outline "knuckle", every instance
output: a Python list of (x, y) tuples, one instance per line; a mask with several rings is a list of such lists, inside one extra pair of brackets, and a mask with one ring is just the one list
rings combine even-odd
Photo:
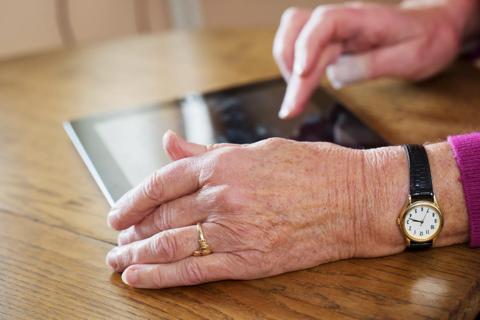
[(222, 203), (222, 204), (226, 202), (228, 195), (228, 189), (224, 187), (216, 189), (213, 195), (213, 202), (219, 204), (217, 203)]
[(158, 287), (163, 287), (163, 286), (166, 282), (166, 280), (164, 274), (158, 270), (156, 270), (152, 275), (152, 280), (154, 285)]
[(295, 53), (297, 54), (311, 50), (311, 46), (316, 42), (319, 35), (313, 31), (314, 29), (323, 30), (323, 25), (336, 18), (338, 14), (342, 9), (337, 8), (331, 5), (325, 5), (316, 7), (313, 11), (310, 18), (306, 28), (303, 29), (296, 40), (294, 45)]
[(123, 251), (122, 254), (117, 255), (115, 261), (120, 270), (135, 262), (136, 261), (134, 258), (131, 248), (127, 248), (129, 249)]
[(180, 273), (182, 279), (185, 283), (192, 284), (198, 284), (204, 282), (206, 278), (205, 272), (203, 268), (196, 262), (193, 260), (189, 260), (189, 262), (187, 263), (182, 264), (182, 267)]
[(230, 196), (231, 189), (227, 187), (220, 187), (222, 188), (217, 188), (217, 189), (213, 195), (213, 200), (218, 206), (219, 204), (223, 207), (227, 205), (230, 201), (231, 195)]
[(260, 147), (264, 147), (275, 148), (281, 146), (281, 145), (286, 143), (290, 141), (288, 140), (283, 138), (273, 137), (274, 138), (270, 138), (262, 140), (253, 144), (255, 146)]
[(232, 147), (225, 147), (227, 148), (219, 149), (217, 150), (220, 151), (216, 153), (216, 164), (221, 167), (222, 167), (229, 163), (232, 158), (236, 153), (237, 149)]
[(331, 5), (320, 5), (315, 8), (312, 12), (312, 18), (314, 19), (321, 20), (327, 18), (331, 18), (339, 9)]
[(365, 3), (366, 2), (358, 1), (353, 1), (355, 2), (347, 3), (346, 6), (348, 8), (360, 9), (369, 8), (375, 9), (378, 8), (383, 8), (383, 6), (378, 7), (374, 5)]
[(153, 219), (153, 223), (154, 227), (161, 231), (165, 230), (172, 229), (172, 219), (171, 206), (168, 202), (161, 205), (156, 213), (154, 214)]
[(307, 38), (303, 32), (297, 39), (295, 42), (294, 47), (295, 54), (297, 55), (302, 52), (306, 52), (307, 50)]
[(202, 176), (201, 180), (210, 180), (214, 179), (221, 178), (225, 175), (230, 167), (233, 160), (238, 156), (239, 148), (231, 147), (224, 147), (216, 150), (208, 160), (206, 165), (202, 169)]
[(223, 147), (215, 150), (206, 157), (204, 162), (201, 167), (199, 181), (200, 179), (200, 184), (205, 184), (223, 176), (231, 161), (232, 160), (232, 156), (238, 148), (232, 147)]
[(341, 7), (334, 5), (322, 5), (324, 6), (319, 6), (314, 9), (312, 13), (311, 18), (315, 23), (317, 28), (321, 28), (323, 24), (339, 22), (341, 20), (346, 20), (352, 18), (351, 16), (354, 12), (358, 12), (358, 9), (351, 7)]
[(117, 255), (112, 258), (109, 259), (109, 264), (116, 270), (117, 270), (122, 267), (121, 261), (121, 257), (120, 257)]
[(119, 235), (119, 239), (120, 237), (124, 243), (129, 243), (141, 237), (141, 229), (139, 226), (135, 225), (133, 226), (131, 226), (126, 232), (121, 235)]
[[(460, 42), (458, 41), (458, 37), (455, 30), (447, 28), (442, 28), (442, 29), (432, 33), (432, 35), (428, 37), (423, 41), (413, 50), (414, 62), (403, 77), (405, 79), (411, 81), (419, 81), (427, 78), (439, 71), (440, 67), (434, 66), (428, 62), (435, 56), (435, 52), (442, 52), (440, 60), (439, 66), (447, 64), (454, 59), (460, 47)], [(442, 38), (442, 47), (441, 49), (435, 46), (435, 42), (437, 38)]]
[(288, 7), (283, 13), (281, 17), (281, 21), (284, 22), (288, 22), (295, 19), (300, 13), (301, 11), (301, 9), (297, 7)]
[(154, 201), (158, 201), (162, 198), (164, 191), (164, 185), (163, 178), (161, 172), (157, 170), (152, 175), (143, 186), (142, 191), (145, 197), (150, 199)]
[(270, 145), (275, 146), (277, 146), (285, 142), (287, 140), (283, 138), (274, 137), (272, 138), (268, 138), (266, 142)]
[(161, 257), (169, 261), (173, 261), (177, 259), (178, 253), (178, 245), (176, 237), (172, 233), (168, 232), (163, 232), (157, 236), (155, 240), (151, 242), (151, 247), (150, 249), (154, 255)]
[(239, 210), (243, 207), (246, 202), (242, 193), (239, 189), (231, 186), (224, 186), (215, 193), (214, 198), (215, 203), (225, 209), (227, 209), (230, 211), (234, 211)]

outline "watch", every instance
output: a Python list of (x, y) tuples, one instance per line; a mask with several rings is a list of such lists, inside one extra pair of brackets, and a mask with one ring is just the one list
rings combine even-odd
[(424, 249), (432, 247), (433, 242), (437, 238), (443, 227), (443, 216), (436, 199), (433, 189), (428, 156), (425, 149), (422, 145), (404, 145), (405, 150), (409, 165), (410, 185), (410, 191), (408, 199), (400, 214), (397, 219), (397, 223), (406, 240), (408, 249)]

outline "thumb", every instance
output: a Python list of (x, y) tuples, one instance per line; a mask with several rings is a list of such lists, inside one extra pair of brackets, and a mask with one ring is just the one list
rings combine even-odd
[(367, 54), (360, 54), (358, 55), (343, 55), (337, 59), (336, 63), (329, 65), (326, 69), (326, 75), (331, 84), (334, 89), (339, 89), (349, 84), (368, 79), (370, 76), (370, 65), (369, 60), (371, 57)]
[(172, 131), (168, 130), (163, 137), (163, 147), (165, 152), (173, 161), (203, 153), (207, 151), (207, 147), (202, 145), (197, 144), (188, 142), (182, 138)]
[(168, 130), (163, 137), (163, 147), (165, 152), (170, 158), (173, 161), (188, 157), (195, 156), (209, 151), (231, 145), (233, 144), (217, 144), (203, 145), (189, 142), (178, 136), (177, 134), (170, 130)]
[(342, 55), (335, 63), (328, 66), (326, 70), (327, 77), (334, 88), (338, 89), (353, 83), (365, 80), (370, 80), (382, 77), (392, 77), (409, 80), (416, 80), (426, 75), (417, 72), (418, 62), (418, 57), (411, 52), (416, 48), (410, 43), (401, 43), (393, 46), (375, 49), (361, 54), (351, 55)]

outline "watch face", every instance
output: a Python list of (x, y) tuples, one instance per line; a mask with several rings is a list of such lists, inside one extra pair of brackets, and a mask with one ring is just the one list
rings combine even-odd
[(442, 217), (439, 209), (435, 206), (427, 202), (419, 202), (421, 203), (416, 203), (410, 206), (405, 213), (403, 220), (403, 229), (408, 237), (416, 241), (428, 241), (434, 238), (439, 232), (442, 226)]

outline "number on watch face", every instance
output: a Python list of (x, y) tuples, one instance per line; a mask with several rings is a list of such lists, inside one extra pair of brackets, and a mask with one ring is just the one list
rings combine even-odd
[(441, 220), (440, 214), (436, 208), (430, 206), (424, 205), (419, 205), (411, 208), (407, 211), (403, 222), (405, 231), (413, 238), (421, 240), (425, 240), (432, 237), (439, 229), (441, 225)]

